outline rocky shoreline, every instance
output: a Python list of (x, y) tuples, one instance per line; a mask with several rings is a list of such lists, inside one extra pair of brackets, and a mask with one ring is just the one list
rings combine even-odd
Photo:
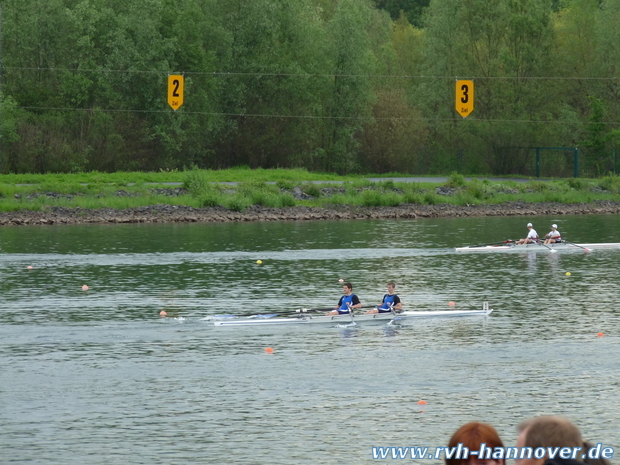
[(495, 216), (575, 215), (596, 214), (620, 214), (620, 201), (598, 201), (590, 204), (581, 203), (577, 204), (508, 202), (502, 204), (457, 206), (448, 204), (425, 205), (405, 204), (395, 207), (363, 207), (342, 205), (325, 208), (300, 206), (283, 208), (270, 208), (259, 206), (253, 206), (241, 212), (232, 211), (222, 207), (196, 208), (185, 206), (157, 205), (119, 210), (109, 208), (93, 209), (51, 207), (43, 211), (29, 211), (25, 210), (0, 213), (0, 226), (87, 224), (161, 223), (279, 221), (338, 220), (442, 218)]

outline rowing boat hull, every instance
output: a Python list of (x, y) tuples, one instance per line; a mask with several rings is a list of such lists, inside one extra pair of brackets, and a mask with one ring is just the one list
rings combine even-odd
[(305, 315), (297, 317), (283, 318), (227, 319), (223, 321), (214, 321), (214, 326), (271, 326), (288, 325), (311, 324), (333, 324), (331, 325), (358, 323), (400, 321), (414, 318), (447, 317), (486, 316), (490, 314), (493, 310), (486, 307), (481, 310), (458, 310), (436, 311), (408, 311), (396, 314), (388, 313), (373, 314), (347, 315), (335, 315), (331, 316), (323, 315)]
[(620, 243), (607, 243), (577, 244), (559, 243), (542, 245), (544, 244), (521, 244), (517, 245), (513, 244), (478, 246), (471, 246), (454, 248), (458, 252), (540, 252), (561, 251), (584, 251), (584, 249), (592, 250), (603, 249), (620, 249)]

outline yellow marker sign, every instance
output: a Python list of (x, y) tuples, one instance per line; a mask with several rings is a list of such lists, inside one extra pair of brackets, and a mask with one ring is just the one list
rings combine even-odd
[(456, 80), (456, 103), (455, 107), (457, 112), (463, 117), (467, 117), (474, 109), (474, 82), (471, 80)]
[(168, 103), (175, 111), (182, 106), (184, 102), (184, 77), (181, 75), (168, 75)]

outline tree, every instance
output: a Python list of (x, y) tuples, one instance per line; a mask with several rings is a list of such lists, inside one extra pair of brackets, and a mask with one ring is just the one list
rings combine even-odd
[(324, 106), (325, 110), (324, 114), (328, 119), (325, 125), (322, 144), (325, 154), (323, 170), (341, 173), (351, 172), (357, 168), (356, 156), (358, 148), (358, 142), (354, 135), (361, 130), (363, 119), (369, 116), (370, 103), (373, 98), (369, 75), (372, 69), (372, 55), (366, 30), (371, 25), (372, 9), (366, 1), (352, 0), (340, 0), (334, 15), (328, 23), (328, 29), (331, 40), (330, 57), (332, 78), (331, 87)]
[(379, 8), (387, 11), (393, 20), (397, 20), (402, 14), (406, 17), (409, 23), (417, 27), (421, 27), (423, 22), (423, 17), (425, 9), (429, 6), (430, 0), (373, 0), (374, 4)]
[[(471, 153), (468, 161), (474, 165), (511, 172), (517, 165), (519, 160), (505, 160), (504, 147), (535, 145), (539, 137), (548, 131), (548, 127), (537, 127), (526, 121), (547, 118), (559, 110), (547, 83), (535, 78), (546, 74), (552, 61), (550, 50), (553, 36), (550, 19), (551, 10), (549, 2), (536, 0), (513, 0), (506, 2), (478, 0), (431, 2), (427, 17), (425, 65), (424, 75), (443, 77), (425, 81), (419, 86), (417, 95), (427, 114), (436, 120), (431, 126), (431, 134), (438, 151), (443, 151), (445, 157), (455, 161), (456, 154), (463, 150)], [(447, 77), (475, 78), (476, 100), (474, 113), (462, 121), (454, 112), (454, 80)], [(449, 160), (438, 165), (446, 167), (454, 164)], [(522, 120), (526, 123), (516, 125), (510, 120)]]

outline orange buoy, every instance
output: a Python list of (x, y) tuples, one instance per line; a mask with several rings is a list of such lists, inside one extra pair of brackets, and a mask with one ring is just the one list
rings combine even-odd
[(342, 283), (343, 281), (344, 283), (344, 279), (340, 278), (342, 279), (337, 280)]
[(448, 303), (448, 305), (453, 307), (454, 305), (455, 307), (455, 302), (451, 301)]
[(28, 269), (30, 270), (34, 268), (31, 266), (27, 266), (27, 270)]
[(427, 405), (427, 402), (424, 400), (419, 400), (417, 404), (420, 405)]
[(161, 310), (159, 314), (161, 317), (165, 317), (167, 314), (167, 312), (162, 310), (162, 312)]
[(83, 285), (82, 288), (83, 291), (87, 291), (89, 288), (87, 285)]
[(269, 347), (268, 346), (265, 350), (266, 353), (270, 354), (274, 352), (273, 348)]
[(603, 337), (604, 335), (604, 333), (602, 332), (598, 332), (597, 335), (597, 337)]

